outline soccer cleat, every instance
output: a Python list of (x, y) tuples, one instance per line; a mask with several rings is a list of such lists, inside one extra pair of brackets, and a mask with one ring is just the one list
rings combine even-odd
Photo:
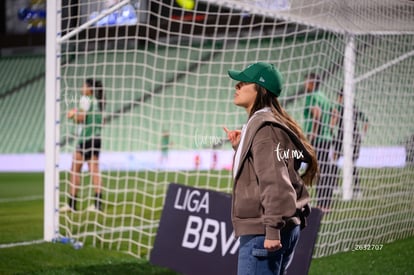
[(76, 211), (67, 204), (63, 205), (59, 210), (59, 212), (72, 212)]
[(102, 212), (102, 209), (98, 208), (94, 205), (90, 205), (87, 209), (87, 211), (96, 212)]

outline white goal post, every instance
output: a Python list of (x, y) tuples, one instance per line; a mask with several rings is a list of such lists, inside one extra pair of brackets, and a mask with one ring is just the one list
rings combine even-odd
[[(229, 193), (232, 187), (231, 172), (233, 152), (222, 130), (222, 126), (235, 129), (245, 124), (246, 114), (232, 103), (234, 84), (227, 76), (227, 69), (241, 69), (256, 61), (271, 62), (279, 68), (286, 82), (280, 100), (290, 114), (303, 126), (306, 95), (303, 88), (306, 74), (315, 73), (321, 78), (320, 89), (331, 103), (331, 110), (338, 110), (342, 125), (332, 125), (332, 144), (343, 144), (338, 158), (334, 158), (335, 145), (331, 146), (330, 195), (324, 198), (332, 201), (331, 212), (324, 217), (313, 257), (319, 257), (353, 249), (354, 245), (383, 243), (413, 235), (414, 161), (413, 89), (414, 61), (414, 2), (386, 0), (262, 0), (194, 0), (184, 7), (173, 0), (126, 0), (112, 1), (90, 0), (47, 1), (45, 118), (44, 239), (48, 241), (61, 236), (79, 239), (87, 245), (124, 251), (134, 256), (147, 258), (152, 248), (168, 183), (175, 182)], [(89, 78), (102, 81), (105, 97), (104, 120), (99, 164), (102, 181), (102, 212), (89, 212), (86, 206), (94, 201), (92, 180), (86, 165), (82, 170), (78, 195), (79, 211), (60, 213), (59, 209), (69, 198), (72, 155), (78, 141), (76, 124), (66, 117), (67, 112), (78, 105), (83, 83)], [(317, 205), (318, 200), (315, 186), (310, 188), (313, 206)], [(343, 103), (338, 102), (338, 92), (343, 88)], [(344, 136), (337, 140), (340, 130)]]
[(60, 47), (57, 41), (59, 37), (60, 29), (60, 18), (57, 13), (61, 9), (59, 1), (47, 1), (47, 22), (49, 22), (46, 29), (46, 56), (45, 107), (45, 154), (44, 193), (44, 239), (49, 242), (55, 237), (58, 232), (58, 216), (56, 212), (58, 208), (59, 196), (59, 183), (58, 156), (60, 152), (59, 148), (59, 128), (58, 123), (60, 110), (58, 100), (60, 97), (60, 90), (58, 77), (59, 75), (59, 58)]

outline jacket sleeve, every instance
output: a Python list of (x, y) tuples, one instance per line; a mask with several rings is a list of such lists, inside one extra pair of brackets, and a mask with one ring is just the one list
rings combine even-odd
[(289, 153), (293, 148), (286, 148), (289, 146), (288, 137), (282, 130), (273, 131), (271, 125), (266, 125), (258, 130), (253, 140), (251, 151), (253, 160), (253, 164), (259, 188), (261, 204), (263, 211), (263, 222), (265, 226), (266, 234), (266, 238), (271, 240), (280, 239), (280, 230), (284, 227), (285, 223), (283, 218), (290, 217), (294, 215), (296, 211), (296, 194), (290, 180), (287, 164)]

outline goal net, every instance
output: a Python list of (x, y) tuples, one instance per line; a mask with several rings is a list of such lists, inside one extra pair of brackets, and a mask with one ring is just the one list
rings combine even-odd
[[(339, 112), (338, 122), (332, 130), (332, 143), (342, 145), (340, 152), (333, 148), (328, 163), (332, 169), (321, 176), (331, 178), (332, 203), (330, 212), (324, 216), (313, 257), (319, 257), (353, 249), (357, 245), (378, 245), (414, 235), (413, 117), (414, 33), (414, 2), (385, 0), (367, 1), (298, 0), (180, 1), (167, 0), (67, 1), (48, 1), (47, 38), (46, 114), (45, 239), (61, 236), (72, 237), (91, 245), (124, 251), (137, 257), (148, 257), (154, 241), (168, 184), (172, 182), (230, 193), (232, 188), (231, 169), (233, 152), (222, 128), (238, 129), (247, 121), (245, 111), (233, 105), (234, 82), (227, 76), (227, 69), (241, 69), (257, 61), (271, 62), (280, 70), (285, 80), (285, 86), (280, 98), (282, 104), (293, 117), (303, 125), (305, 100), (304, 82), (306, 74), (315, 73), (320, 77), (320, 89)], [(73, 170), (74, 153), (79, 143), (79, 123), (66, 115), (82, 102), (82, 87), (87, 79), (102, 81), (105, 101), (103, 111), (95, 110), (103, 119), (87, 122), (92, 126), (101, 126), (101, 148), (99, 158), (99, 171), (90, 171), (86, 162), (78, 173)], [(76, 195), (77, 211), (57, 211), (73, 198), (73, 176), (80, 177)], [(96, 193), (101, 193), (102, 211), (89, 211), (96, 201)], [(310, 188), (313, 207), (317, 204), (315, 186)], [(101, 187), (97, 190), (95, 176), (100, 174)], [(360, 142), (360, 154), (355, 158), (354, 150)], [(338, 92), (342, 90), (343, 103), (338, 103)]]

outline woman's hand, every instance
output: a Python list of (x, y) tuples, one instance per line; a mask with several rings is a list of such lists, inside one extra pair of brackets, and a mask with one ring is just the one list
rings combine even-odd
[(86, 113), (85, 112), (81, 110), (79, 112), (79, 110), (75, 108), (68, 111), (67, 116), (68, 119), (73, 119), (75, 123), (84, 123), (86, 117)]
[(72, 118), (74, 117), (77, 112), (77, 109), (75, 108), (70, 110), (69, 110), (67, 114), (67, 118), (71, 119)]
[(229, 130), (228, 128), (224, 127), (223, 128), (225, 132), (226, 132), (227, 136), (233, 147), (238, 146), (239, 142), (240, 142), (241, 134), (241, 130)]
[(280, 240), (271, 240), (265, 239), (264, 244), (264, 248), (270, 252), (273, 252), (278, 250), (282, 248), (282, 244), (281, 244)]

